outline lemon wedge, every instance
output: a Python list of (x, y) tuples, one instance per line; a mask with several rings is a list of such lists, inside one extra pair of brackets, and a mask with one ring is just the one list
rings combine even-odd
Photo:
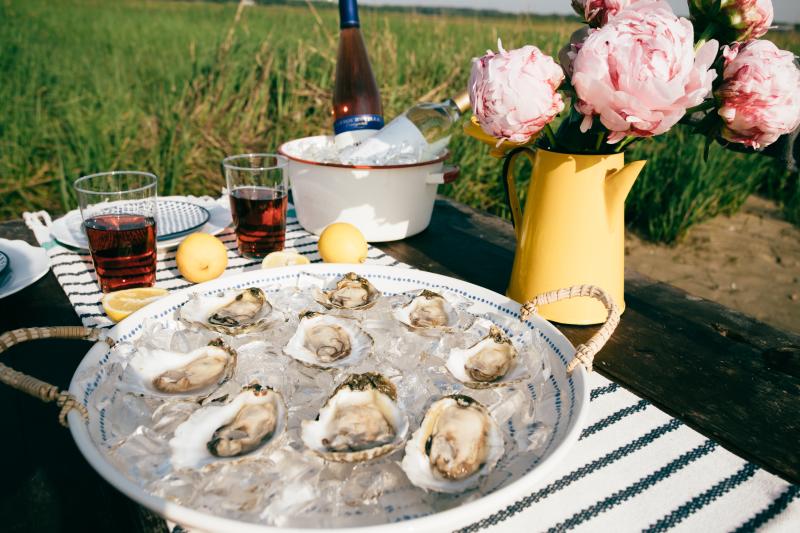
[(270, 253), (263, 258), (262, 265), (263, 269), (273, 268), (287, 266), (303, 265), (311, 263), (308, 258), (296, 252), (290, 251), (277, 251)]
[(368, 252), (368, 245), (364, 236), (355, 226), (348, 223), (338, 222), (328, 226), (323, 230), (318, 243), (319, 252), (324, 262), (329, 263), (362, 263), (366, 260)]
[(123, 290), (106, 294), (102, 299), (102, 306), (109, 318), (115, 322), (119, 322), (137, 310), (167, 295), (168, 291), (164, 289), (152, 287), (153, 288), (138, 288)]

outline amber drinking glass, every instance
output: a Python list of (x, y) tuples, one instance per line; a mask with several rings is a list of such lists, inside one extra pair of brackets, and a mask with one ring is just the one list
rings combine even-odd
[(244, 154), (229, 157), (223, 160), (223, 167), (230, 199), (232, 216), (240, 255), (251, 258), (261, 258), (271, 252), (284, 249), (288, 197), (288, 184), (286, 174), (288, 159), (281, 155), (269, 154)]
[(156, 251), (157, 177), (150, 173), (134, 171), (115, 171), (84, 176), (75, 181), (74, 186), (78, 196), (83, 223), (99, 284), (103, 293), (124, 289), (154, 286), (156, 277)]

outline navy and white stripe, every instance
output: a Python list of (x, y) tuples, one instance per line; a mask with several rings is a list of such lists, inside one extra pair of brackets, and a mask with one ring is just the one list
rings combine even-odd
[(604, 377), (594, 372), (589, 378), (591, 386), (591, 407), (582, 435), (568, 457), (551, 472), (535, 492), (479, 522), (462, 529), (459, 533), (488, 532), (497, 533), (553, 531), (726, 531), (796, 531), (800, 522), (800, 489), (742, 459)]
[[(52, 241), (47, 247), (52, 270), (84, 325), (88, 327), (109, 327), (114, 324), (106, 317), (101, 304), (102, 294), (98, 285), (91, 257), (88, 251), (73, 250)], [(310, 262), (322, 262), (317, 250), (318, 237), (305, 230), (298, 224), (291, 207), (287, 221), (285, 249), (295, 251), (309, 258)], [(178, 272), (175, 259), (176, 249), (159, 252), (156, 270), (156, 286), (170, 290), (182, 289), (194, 285), (185, 280)], [(228, 228), (217, 236), (225, 245), (228, 250), (228, 266), (225, 274), (241, 272), (260, 268), (261, 261), (242, 257), (238, 254), (235, 234), (232, 228)], [(374, 247), (369, 246), (367, 263), (391, 266), (406, 266)]]
[(9, 260), (7, 255), (1, 251), (0, 252), (0, 276), (4, 275), (6, 270), (9, 266)]

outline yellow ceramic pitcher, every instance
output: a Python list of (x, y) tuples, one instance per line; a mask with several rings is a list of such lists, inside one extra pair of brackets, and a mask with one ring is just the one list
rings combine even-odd
[[(579, 284), (597, 285), (611, 294), (620, 309), (624, 311), (624, 201), (645, 162), (641, 160), (624, 165), (624, 154), (594, 155), (574, 155), (520, 147), (509, 152), (504, 163), (504, 174), (518, 244), (507, 295), (521, 303), (548, 291)], [(607, 311), (603, 305), (590, 298), (578, 298), (542, 306), (538, 311), (545, 319), (568, 324), (600, 324), (606, 319)], [(523, 214), (520, 208), (513, 171), (519, 157), (528, 157), (534, 166)]]

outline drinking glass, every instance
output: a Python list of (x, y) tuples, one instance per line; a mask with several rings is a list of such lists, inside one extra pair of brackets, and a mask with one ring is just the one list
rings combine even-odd
[(239, 254), (249, 258), (261, 258), (271, 252), (283, 250), (285, 241), (286, 219), (288, 200), (288, 184), (286, 176), (287, 158), (277, 154), (244, 154), (227, 157), (222, 161), (230, 199), (232, 216), (237, 239)]
[(150, 173), (134, 171), (115, 171), (88, 175), (80, 178), (73, 184), (78, 196), (82, 218), (97, 276), (101, 289), (104, 293), (123, 289), (154, 286), (156, 277), (156, 253), (157, 177)]

